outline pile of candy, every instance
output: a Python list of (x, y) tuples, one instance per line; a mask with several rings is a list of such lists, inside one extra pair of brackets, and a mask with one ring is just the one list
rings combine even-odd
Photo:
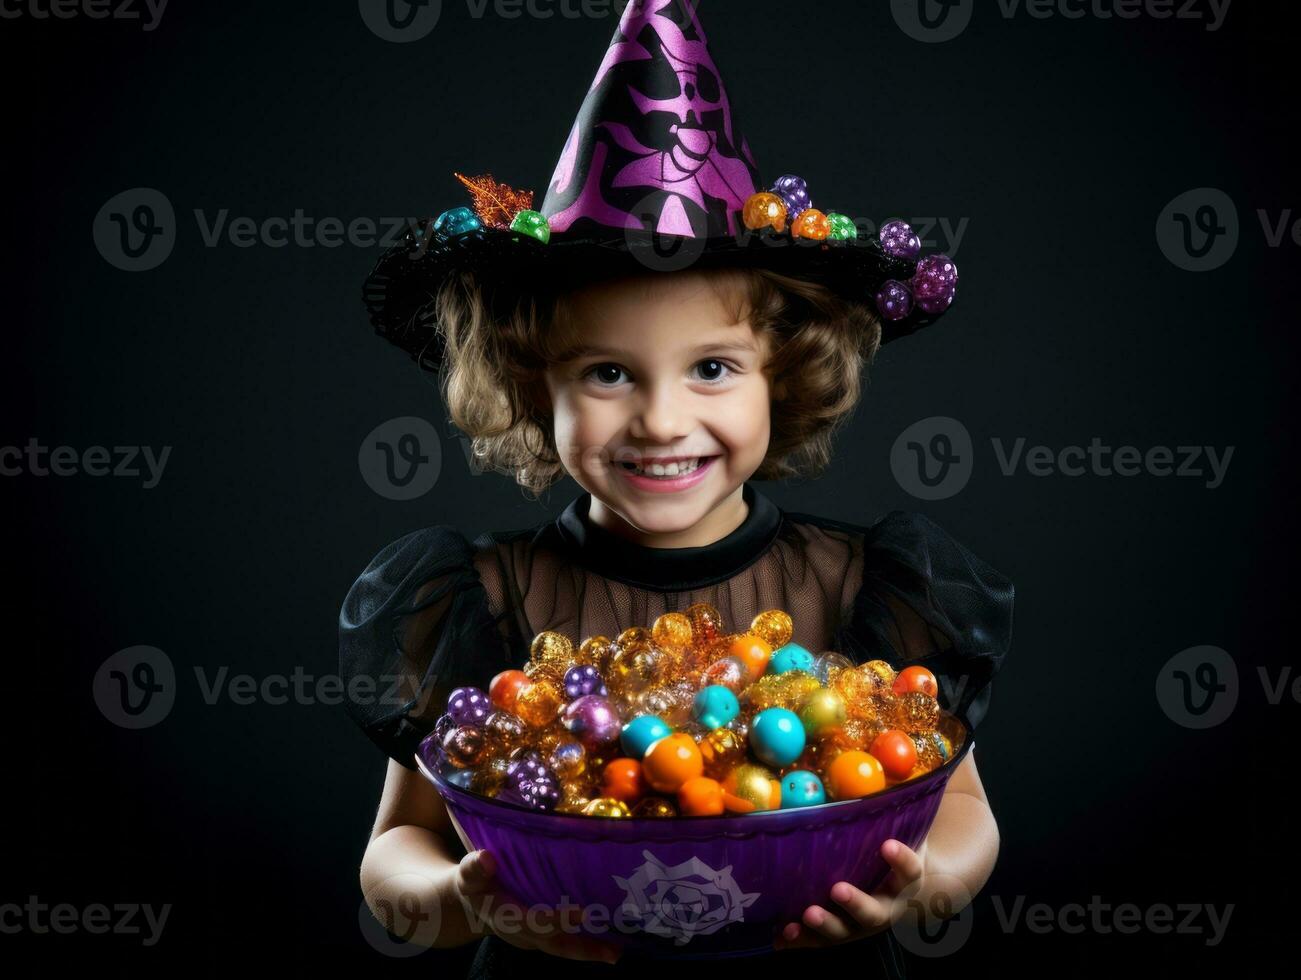
[(497, 674), (487, 692), (469, 686), (456, 689), (420, 752), (452, 783), (479, 794), (540, 810), (605, 817), (659, 817), (743, 814), (862, 797), (933, 770), (953, 755), (953, 743), (937, 729), (940, 716), (935, 675), (916, 665), (897, 672), (883, 659), (857, 665), (837, 652), (815, 655), (792, 641), (792, 618), (782, 610), (762, 611), (744, 632), (727, 633), (715, 607), (701, 603), (658, 617), (652, 626), (627, 628), (615, 639), (591, 636), (575, 649), (569, 637), (548, 630), (534, 637), (527, 666)]

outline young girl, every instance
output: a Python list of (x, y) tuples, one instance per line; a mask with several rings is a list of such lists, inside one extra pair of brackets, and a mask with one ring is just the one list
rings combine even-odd
[[(795, 219), (819, 225), (802, 183), (760, 193), (747, 145), (737, 135), (693, 5), (653, 0), (630, 4), (566, 147), (541, 214), (520, 207), (509, 228), (492, 226), (494, 204), (449, 212), (382, 260), (366, 289), (374, 324), (439, 375), (449, 416), (469, 437), (481, 462), (536, 494), (568, 474), (584, 489), (556, 518), (521, 530), (466, 535), (448, 524), (413, 532), (381, 550), (353, 584), (340, 614), (341, 673), (387, 694), (396, 676), (400, 698), (350, 699), (352, 717), (390, 757), (385, 788), (360, 873), (365, 900), (388, 929), (415, 943), (448, 949), (481, 939), (472, 975), (485, 978), (547, 966), (546, 956), (612, 963), (619, 947), (528, 920), (504, 929), (475, 919), (513, 900), (497, 887), (494, 855), (463, 850), (437, 791), (415, 770), (414, 753), (457, 686), (487, 688), (492, 676), (525, 663), (533, 635), (551, 629), (575, 639), (611, 635), (702, 601), (716, 606), (731, 629), (769, 608), (791, 613), (795, 642), (810, 650), (927, 666), (940, 679), (944, 706), (979, 725), (1010, 638), (1012, 586), (925, 518), (896, 511), (870, 527), (781, 510), (750, 481), (818, 474), (830, 459), (833, 435), (858, 404), (863, 374), (883, 340), (909, 332), (951, 303), (929, 304), (923, 264), (855, 236), (844, 247), (773, 248)], [(892, 875), (873, 895), (843, 881), (776, 937), (775, 946), (819, 969), (898, 978), (904, 972), (892, 926), (910, 902), (955, 913), (985, 885), (997, 854), (998, 832), (971, 751), (950, 778), (932, 830), (916, 851), (890, 840), (881, 849)], [(648, 114), (669, 112), (677, 145), (638, 178), (622, 178)], [(630, 953), (618, 961), (622, 975), (716, 976), (717, 962), (640, 962)], [(696, 243), (688, 267), (671, 272), (655, 266), (667, 241)], [(564, 964), (570, 976), (610, 969), (599, 962)], [(898, 287), (922, 308), (900, 314)], [(769, 241), (738, 239), (735, 231), (758, 228)], [(904, 263), (910, 282), (885, 280)], [(510, 189), (484, 182), (498, 200)], [(707, 161), (684, 178), (695, 155)]]

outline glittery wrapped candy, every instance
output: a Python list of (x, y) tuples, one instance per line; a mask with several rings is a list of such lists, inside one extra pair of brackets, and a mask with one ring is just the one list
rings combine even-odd
[(604, 677), (608, 668), (610, 659), (615, 651), (613, 641), (603, 635), (595, 635), (584, 640), (574, 655), (574, 664), (595, 666), (598, 671)]
[(791, 642), (793, 634), (793, 622), (789, 614), (782, 610), (773, 609), (760, 612), (751, 622), (749, 631), (764, 640), (771, 647), (776, 650)]
[(907, 692), (896, 696), (896, 711), (895, 720), (898, 725), (908, 731), (929, 732), (934, 730), (939, 720), (940, 709), (937, 700), (922, 692)]
[(851, 717), (865, 716), (870, 710), (870, 699), (878, 690), (878, 683), (874, 678), (859, 668), (836, 670), (830, 677), (828, 686), (842, 697), (845, 703), (847, 712)]
[[(565, 635), (552, 631), (542, 631), (535, 636), (530, 647), (530, 665), (537, 671), (558, 681), (562, 680), (574, 659), (573, 642)], [(531, 677), (536, 676), (530, 672)]]
[(670, 612), (660, 615), (651, 626), (651, 639), (654, 645), (662, 649), (680, 654), (685, 652), (692, 646), (692, 622), (684, 613)]
[(524, 743), (528, 733), (527, 727), (521, 719), (509, 712), (498, 710), (491, 713), (486, 720), (483, 727), (493, 753), (505, 755)]
[(465, 207), (461, 207), (446, 211), (437, 218), (434, 223), (434, 231), (448, 237), (454, 237), (482, 230), (483, 223), (472, 209)]
[(918, 761), (914, 775), (931, 771), (941, 765), (944, 761), (939, 748), (927, 732), (911, 732), (907, 733), (917, 749)]
[(506, 780), (509, 763), (504, 757), (494, 757), (473, 770), (469, 786), (471, 791), (487, 797), (495, 797), (504, 785)]
[(896, 280), (888, 280), (881, 285), (874, 298), (877, 310), (885, 320), (895, 322), (905, 319), (913, 311), (914, 297), (908, 285)]
[(795, 175), (785, 175), (777, 180), (772, 187), (771, 191), (782, 199), (786, 206), (788, 220), (793, 221), (799, 217), (801, 213), (812, 206), (807, 184), (805, 180)]
[(792, 669), (780, 675), (779, 689), (781, 694), (780, 706), (794, 711), (801, 705), (807, 696), (823, 688), (819, 681), (809, 673), (800, 669)]
[(727, 688), (735, 694), (739, 695), (749, 683), (749, 672), (743, 663), (735, 657), (727, 656), (716, 660), (705, 669), (702, 676), (702, 686), (719, 685)]
[(516, 713), (529, 727), (537, 729), (543, 728), (554, 722), (564, 702), (563, 692), (558, 683), (547, 677), (542, 677), (520, 692), (516, 704)]
[(707, 603), (696, 603), (691, 605), (684, 611), (691, 624), (693, 645), (700, 648), (715, 647), (725, 634), (722, 615), (717, 608)]
[(873, 659), (862, 664), (859, 669), (866, 675), (874, 679), (876, 686), (882, 689), (889, 690), (893, 688), (894, 683), (897, 678), (897, 673), (887, 661), (879, 659)]
[(691, 715), (694, 699), (696, 695), (696, 686), (687, 681), (683, 680), (654, 688), (641, 694), (636, 700), (637, 713), (657, 716), (673, 727), (678, 727), (687, 722)]
[(447, 711), (455, 725), (467, 725), (482, 726), (494, 709), (492, 702), (485, 692), (475, 687), (460, 687), (452, 691), (447, 701)]
[(956, 265), (947, 255), (938, 254), (925, 257), (919, 261), (910, 284), (918, 307), (928, 314), (942, 313), (952, 303), (955, 296), (958, 277)]
[(779, 195), (769, 192), (760, 192), (751, 196), (744, 205), (742, 215), (744, 224), (748, 229), (757, 231), (769, 228), (780, 234), (785, 232), (787, 227), (788, 210), (786, 202)]
[(750, 813), (780, 808), (781, 787), (772, 770), (765, 766), (747, 763), (737, 766), (721, 780), (725, 806), (728, 811), (736, 813)]
[(704, 766), (704, 774), (712, 779), (720, 780), (745, 758), (747, 750), (746, 739), (733, 729), (723, 727), (707, 731), (697, 743), (700, 750)]
[(631, 815), (636, 818), (653, 818), (658, 819), (673, 818), (678, 816), (678, 810), (673, 802), (663, 797), (652, 796), (641, 799), (634, 807)]
[(531, 210), (525, 210), (518, 213), (513, 219), (510, 225), (511, 231), (523, 234), (535, 239), (543, 244), (549, 244), (551, 237), (551, 229), (547, 218), (539, 212)]
[(653, 645), (636, 644), (620, 648), (611, 659), (608, 680), (610, 690), (620, 697), (632, 699), (665, 681), (672, 665), (670, 656)]
[(607, 797), (598, 797), (588, 802), (581, 811), (584, 816), (610, 818), (628, 818), (631, 814), (626, 804), (620, 800)]
[(581, 742), (571, 739), (558, 744), (547, 756), (547, 764), (562, 782), (576, 781), (587, 773), (587, 750)]
[(825, 687), (829, 687), (831, 683), (831, 677), (837, 670), (853, 670), (854, 662), (844, 655), (833, 650), (825, 650), (813, 658), (813, 668), (810, 672)]
[(487, 734), (481, 726), (461, 725), (451, 730), (443, 740), (442, 747), (446, 760), (458, 769), (469, 769), (477, 766), (487, 759), (491, 751), (491, 745)]
[(571, 701), (586, 695), (595, 694), (606, 697), (609, 693), (599, 671), (593, 666), (589, 664), (571, 666), (564, 676), (563, 686), (566, 698)]

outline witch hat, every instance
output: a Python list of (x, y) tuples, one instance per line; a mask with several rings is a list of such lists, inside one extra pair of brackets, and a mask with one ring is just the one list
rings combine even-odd
[(435, 300), (443, 285), (455, 274), (471, 272), (492, 301), (512, 302), (545, 284), (568, 284), (619, 273), (676, 271), (690, 267), (749, 265), (822, 282), (846, 297), (875, 304), (881, 315), (884, 343), (915, 331), (945, 312), (955, 296), (957, 271), (949, 257), (937, 254), (919, 260), (920, 242), (904, 221), (893, 221), (869, 235), (846, 215), (817, 208), (803, 179), (787, 174), (765, 190), (751, 147), (738, 127), (723, 79), (711, 54), (699, 14), (700, 0), (633, 0), (628, 5), (567, 138), (540, 210), (533, 210), (533, 194), (497, 182), (491, 175), (457, 176), (471, 192), (473, 207), (457, 207), (420, 223), (381, 257), (365, 284), (364, 299), (376, 332), (413, 355), (425, 369), (437, 370), (443, 354)]

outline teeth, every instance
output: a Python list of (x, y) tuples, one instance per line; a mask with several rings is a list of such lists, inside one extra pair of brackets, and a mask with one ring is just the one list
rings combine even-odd
[(668, 478), (684, 475), (696, 470), (700, 464), (701, 459), (697, 458), (689, 461), (673, 462), (666, 465), (654, 463), (644, 467), (635, 467), (634, 471), (639, 475), (646, 475), (655, 477)]

